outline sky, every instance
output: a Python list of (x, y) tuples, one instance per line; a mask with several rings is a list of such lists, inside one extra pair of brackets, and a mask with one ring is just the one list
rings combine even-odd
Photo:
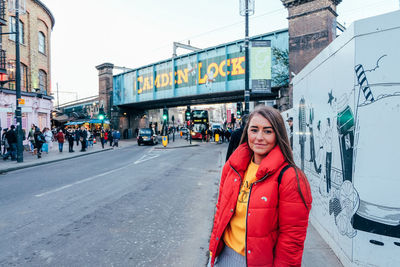
[[(239, 0), (111, 0), (41, 0), (51, 11), (55, 19), (55, 23), (51, 37), (51, 83), (56, 105), (58, 85), (60, 104), (98, 94), (98, 72), (95, 67), (103, 63), (108, 62), (121, 67), (136, 68), (170, 58), (173, 51), (173, 42), (189, 43), (194, 47), (205, 48), (244, 38), (245, 30), (244, 18), (239, 13)], [(249, 35), (251, 36), (288, 28), (287, 13), (280, 0), (255, 0), (255, 13), (249, 19)], [(337, 9), (338, 16), (337, 21), (347, 27), (355, 20), (399, 10), (400, 0), (343, 0)], [(178, 55), (191, 52), (183, 49), (178, 49)]]

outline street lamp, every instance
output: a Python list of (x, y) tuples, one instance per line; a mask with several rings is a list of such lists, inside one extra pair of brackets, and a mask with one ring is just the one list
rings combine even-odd
[(245, 90), (244, 95), (245, 105), (245, 109), (244, 113), (249, 114), (250, 87), (249, 84), (249, 31), (248, 27), (249, 19), (249, 15), (253, 15), (255, 10), (254, 5), (255, 7), (255, 0), (239, 0), (240, 2), (240, 14), (241, 16), (245, 16), (245, 40), (244, 44), (245, 48)]

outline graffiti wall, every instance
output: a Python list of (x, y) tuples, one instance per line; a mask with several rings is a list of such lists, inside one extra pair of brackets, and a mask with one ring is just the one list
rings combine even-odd
[(400, 69), (397, 65), (400, 61), (400, 11), (355, 22), (340, 36), (324, 50), (293, 79), (294, 107), (287, 116), (293, 117), (293, 138), (294, 154), (297, 164), (303, 169), (310, 181), (314, 200), (311, 215), (311, 221), (338, 256), (345, 266), (400, 266), (400, 172), (398, 168), (400, 164)]

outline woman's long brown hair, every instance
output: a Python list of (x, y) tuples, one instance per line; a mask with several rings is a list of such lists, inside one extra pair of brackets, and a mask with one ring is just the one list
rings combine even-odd
[(309, 209), (307, 205), (303, 194), (301, 190), (298, 172), (299, 170), (302, 175), (301, 176), (305, 184), (307, 191), (311, 190), (309, 184), (305, 175), (296, 165), (293, 158), (293, 153), (289, 141), (285, 126), (284, 121), (279, 111), (271, 107), (265, 106), (258, 106), (250, 115), (247, 122), (242, 135), (241, 139), (240, 144), (247, 143), (248, 141), (248, 131), (249, 125), (253, 117), (257, 114), (262, 116), (269, 121), (275, 133), (276, 137), (276, 143), (280, 148), (285, 159), (289, 164), (293, 166), (296, 174), (297, 183), (298, 187), (298, 191), (307, 210)]
[(255, 110), (251, 113), (249, 117), (243, 132), (241, 139), (240, 144), (247, 143), (248, 141), (248, 132), (249, 124), (252, 119), (254, 115), (258, 114), (262, 116), (269, 121), (275, 133), (276, 137), (276, 143), (280, 148), (286, 161), (290, 164), (295, 165), (292, 152), (289, 141), (285, 126), (284, 121), (279, 111), (271, 107), (265, 106), (257, 106)]

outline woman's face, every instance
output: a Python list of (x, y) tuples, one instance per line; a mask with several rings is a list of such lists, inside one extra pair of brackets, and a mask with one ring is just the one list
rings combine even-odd
[(248, 143), (250, 148), (254, 153), (254, 163), (260, 164), (262, 159), (271, 151), (276, 144), (276, 136), (274, 131), (269, 121), (260, 114), (255, 114), (249, 123), (248, 133)]

